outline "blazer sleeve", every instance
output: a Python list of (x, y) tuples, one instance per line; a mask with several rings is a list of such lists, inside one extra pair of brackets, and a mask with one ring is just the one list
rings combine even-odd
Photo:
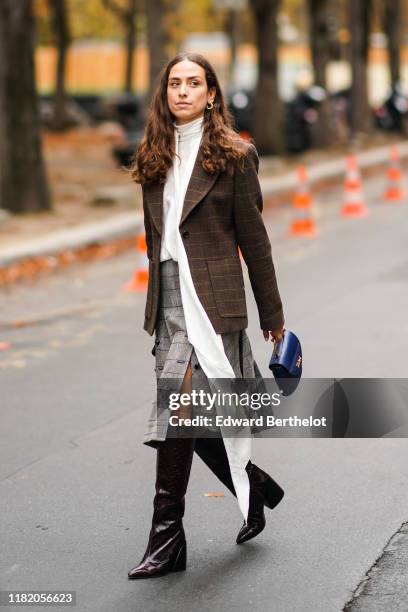
[(143, 204), (144, 222), (146, 242), (147, 248), (147, 253), (148, 259), (152, 259), (153, 254), (152, 251), (152, 227), (151, 223), (150, 214), (146, 203), (145, 192), (145, 188), (142, 184)]
[(258, 154), (254, 145), (250, 143), (245, 160), (244, 171), (237, 167), (234, 176), (234, 222), (238, 245), (248, 269), (250, 281), (258, 309), (261, 329), (266, 330), (278, 329), (284, 325), (284, 316), (273, 262), (271, 244), (262, 217), (263, 199), (258, 176), (259, 160)]

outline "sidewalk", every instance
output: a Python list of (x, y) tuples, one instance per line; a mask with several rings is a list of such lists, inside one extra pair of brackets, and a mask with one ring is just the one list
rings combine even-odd
[[(94, 245), (103, 245), (118, 240), (129, 239), (144, 231), (142, 211), (138, 210), (134, 212), (113, 213), (106, 220), (89, 223), (72, 228), (54, 231), (38, 238), (29, 240), (19, 244), (0, 248), (0, 272), (14, 265), (34, 258), (55, 256), (66, 250), (76, 251)], [(261, 186), (266, 206), (275, 204), (284, 198), (288, 198), (293, 192), (297, 177), (295, 168), (288, 171), (282, 171), (282, 163), (274, 158), (261, 158), (259, 171)], [(305, 162), (309, 176), (315, 190), (324, 187), (329, 183), (343, 179), (345, 169), (344, 154), (326, 161), (318, 160), (308, 164), (307, 157)], [(370, 149), (356, 154), (363, 173), (372, 171), (388, 163), (390, 145)], [(398, 146), (401, 159), (408, 158), (408, 142), (399, 141)]]

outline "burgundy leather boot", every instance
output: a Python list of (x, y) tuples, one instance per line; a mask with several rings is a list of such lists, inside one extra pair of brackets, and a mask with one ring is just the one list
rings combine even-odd
[(264, 528), (266, 524), (264, 510), (264, 505), (272, 509), (281, 501), (284, 495), (284, 491), (269, 475), (249, 460), (246, 470), (248, 474), (250, 483), (250, 493), (248, 517), (247, 521), (243, 523), (236, 540), (237, 544), (241, 544), (257, 536)]
[(264, 509), (264, 502), (263, 498), (256, 488), (252, 484), (250, 490), (249, 507), (247, 521), (244, 522), (237, 536), (236, 541), (237, 544), (241, 544), (255, 537), (262, 532), (266, 524)]
[[(284, 494), (283, 489), (265, 472), (249, 460), (246, 468), (250, 484), (250, 494), (248, 518), (239, 531), (236, 542), (240, 544), (253, 538), (263, 530), (266, 524), (264, 510), (265, 505), (272, 510), (282, 499)], [(236, 496), (229, 467), (228, 458), (222, 438), (216, 437), (212, 438), (197, 438), (195, 447), (195, 451), (203, 461), (226, 487)]]
[(146, 551), (140, 563), (128, 572), (128, 577), (134, 579), (161, 576), (171, 572), (186, 570), (186, 540), (182, 522), (185, 508), (185, 496), (189, 479), (194, 449), (195, 440), (191, 438), (170, 438), (160, 443), (157, 452), (156, 475), (156, 493), (154, 499), (152, 525)]
[(284, 491), (276, 481), (274, 481), (272, 477), (257, 466), (249, 461), (246, 470), (248, 472), (250, 481), (258, 491), (264, 499), (264, 504), (270, 509), (275, 508), (281, 501), (284, 495)]

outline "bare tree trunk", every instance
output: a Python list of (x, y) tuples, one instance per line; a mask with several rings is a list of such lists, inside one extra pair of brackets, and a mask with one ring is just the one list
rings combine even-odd
[[(126, 93), (131, 93), (133, 90), (133, 77), (134, 55), (134, 51), (136, 44), (136, 16), (139, 9), (140, 0), (128, 0), (126, 9), (116, 0), (102, 0), (104, 6), (113, 12), (121, 23), (125, 31), (126, 46), (126, 64), (123, 84), (123, 88)], [(151, 0), (146, 0), (147, 7)]]
[(402, 29), (403, 13), (401, 0), (385, 0), (384, 13), (384, 27), (388, 41), (389, 63), (390, 71), (391, 85), (394, 89), (396, 85), (400, 80), (400, 50), (402, 42)]
[(151, 100), (155, 88), (157, 84), (157, 79), (167, 60), (166, 53), (166, 45), (168, 41), (168, 37), (164, 25), (164, 16), (168, 8), (168, 3), (164, 0), (146, 0), (146, 6), (147, 28), (147, 37), (150, 61), (149, 74), (149, 86), (148, 99)]
[(136, 45), (136, 22), (137, 0), (130, 0), (129, 9), (130, 18), (127, 25), (126, 40), (126, 57), (127, 55), (125, 74), (124, 91), (130, 94), (133, 90), (133, 76), (134, 56), (134, 52)]
[(228, 80), (230, 85), (235, 85), (234, 81), (236, 73), (237, 52), (240, 38), (239, 21), (239, 14), (238, 10), (229, 9), (227, 13), (226, 21), (225, 25), (225, 29), (229, 39), (230, 49), (230, 58)]
[(68, 119), (66, 109), (67, 99), (65, 85), (67, 53), (70, 42), (70, 36), (67, 11), (66, 0), (49, 0), (52, 16), (53, 28), (56, 41), (57, 55), (57, 59), (54, 100), (53, 117), (53, 127), (59, 131), (68, 125)]
[(34, 23), (31, 0), (1, 0), (0, 5), (0, 206), (16, 213), (43, 211), (52, 208), (48, 189), (40, 139), (40, 123), (38, 109), (38, 102), (35, 85), (34, 52)]
[(364, 132), (367, 133), (372, 130), (373, 124), (371, 110), (369, 107), (367, 73), (370, 21), (372, 6), (371, 4), (372, 0), (349, 0), (349, 8), (351, 39), (352, 94), (351, 95), (351, 127), (353, 134)]
[[(309, 35), (315, 85), (322, 88), (327, 93), (326, 71), (329, 60), (330, 47), (328, 21), (330, 4), (330, 0), (308, 0), (309, 24)], [(333, 140), (333, 136), (331, 126), (331, 121), (330, 104), (327, 96), (320, 104), (318, 110), (318, 120), (313, 136), (314, 146), (323, 147), (329, 145)]]
[(262, 154), (281, 154), (285, 149), (284, 116), (282, 102), (279, 97), (278, 80), (278, 39), (277, 18), (280, 0), (251, 0), (250, 5), (254, 15), (258, 53), (258, 81), (256, 91), (256, 105), (254, 135), (257, 146)]

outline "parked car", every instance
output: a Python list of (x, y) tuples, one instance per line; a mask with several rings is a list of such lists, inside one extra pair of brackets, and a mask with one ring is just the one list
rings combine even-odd
[[(285, 126), (287, 147), (290, 152), (301, 152), (307, 149), (311, 146), (311, 129), (317, 118), (317, 109), (321, 101), (326, 94), (321, 88), (315, 87), (308, 88), (310, 89), (299, 91), (292, 101), (284, 103)], [(256, 101), (255, 90), (239, 89), (240, 90), (231, 91), (226, 95), (228, 107), (233, 117), (236, 129), (240, 132), (254, 133), (254, 118), (256, 106)]]
[(312, 86), (306, 89), (299, 90), (291, 101), (285, 104), (285, 119), (287, 146), (289, 151), (295, 153), (304, 151), (308, 149), (312, 146), (312, 131), (318, 119), (318, 108), (327, 95), (323, 88), (316, 86)]
[(253, 131), (253, 125), (255, 105), (255, 91), (246, 89), (239, 89), (230, 91), (226, 95), (226, 100), (227, 106), (233, 118), (236, 129), (240, 132), (246, 132), (252, 135)]
[[(75, 126), (78, 125), (88, 125), (97, 124), (107, 119), (107, 112), (105, 106), (104, 97), (97, 95), (87, 95), (80, 94), (76, 95), (68, 95), (66, 108), (69, 125)], [(51, 128), (53, 111), (53, 100), (54, 96), (52, 94), (40, 95), (40, 115), (43, 125)]]
[(396, 87), (392, 88), (387, 99), (385, 101), (381, 106), (375, 109), (375, 116), (376, 126), (381, 129), (387, 131), (395, 131), (399, 132), (404, 131), (404, 126), (407, 122), (408, 118), (408, 98), (403, 91), (400, 85), (396, 85)]
[(130, 165), (133, 155), (144, 134), (145, 120), (145, 102), (143, 96), (136, 96), (132, 94), (122, 94), (110, 100), (108, 104), (110, 111), (110, 118), (118, 122), (123, 129), (123, 137), (113, 145), (112, 150), (113, 156), (119, 165), (127, 167)]

